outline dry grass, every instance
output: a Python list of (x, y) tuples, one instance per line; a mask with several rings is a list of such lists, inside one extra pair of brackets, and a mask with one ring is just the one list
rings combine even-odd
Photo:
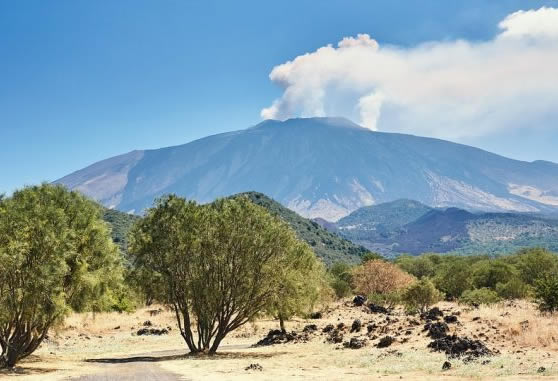
[[(277, 321), (261, 320), (253, 324), (249, 324), (234, 332), (224, 341), (221, 354), (214, 357), (200, 357), (182, 356), (186, 351), (182, 340), (175, 327), (173, 315), (168, 310), (152, 317), (147, 308), (132, 314), (78, 314), (71, 316), (63, 327), (58, 327), (35, 357), (23, 363), (20, 374), (0, 374), (0, 379), (6, 378), (19, 381), (52, 380), (65, 379), (69, 376), (92, 373), (102, 369), (103, 364), (84, 362), (85, 359), (135, 356), (141, 354), (152, 354), (159, 356), (156, 366), (194, 380), (328, 380), (413, 379), (420, 380), (445, 379), (450, 380), (491, 379), (558, 379), (558, 346), (556, 342), (558, 335), (558, 317), (543, 316), (528, 302), (518, 302), (471, 310), (451, 303), (440, 303), (439, 307), (447, 312), (460, 312), (460, 323), (451, 325), (451, 330), (461, 336), (477, 337), (485, 342), (490, 348), (502, 352), (483, 365), (481, 361), (466, 363), (451, 359), (452, 369), (442, 373), (441, 366), (446, 359), (444, 354), (430, 352), (426, 347), (429, 341), (420, 326), (413, 327), (410, 336), (404, 333), (410, 326), (410, 320), (418, 318), (405, 316), (400, 310), (392, 317), (398, 320), (386, 327), (387, 331), (378, 335), (391, 334), (399, 340), (390, 347), (383, 349), (376, 348), (377, 339), (371, 340), (365, 348), (356, 350), (346, 349), (339, 344), (325, 343), (325, 334), (315, 333), (309, 342), (256, 348), (250, 347), (272, 328), (277, 328)], [(349, 326), (358, 317), (365, 326), (369, 323), (383, 324), (386, 316), (367, 313), (364, 309), (338, 303), (331, 306), (322, 319), (309, 321), (300, 319), (288, 323), (288, 329), (299, 331), (308, 323), (317, 324), (320, 329), (330, 323), (336, 324), (342, 322)], [(137, 336), (133, 334), (149, 319), (157, 327), (174, 327), (168, 336)], [(245, 371), (246, 366), (256, 362), (263, 367), (263, 371)], [(345, 334), (345, 341), (354, 336), (365, 337), (365, 327), (363, 333)], [(537, 369), (542, 366), (546, 368), (544, 375), (538, 374)]]

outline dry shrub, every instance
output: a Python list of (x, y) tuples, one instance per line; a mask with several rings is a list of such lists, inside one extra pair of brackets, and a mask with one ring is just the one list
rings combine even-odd
[(383, 294), (401, 290), (411, 284), (416, 279), (402, 270), (396, 265), (382, 260), (371, 260), (355, 268), (353, 272), (353, 285), (357, 293), (364, 295), (368, 295), (378, 293)]

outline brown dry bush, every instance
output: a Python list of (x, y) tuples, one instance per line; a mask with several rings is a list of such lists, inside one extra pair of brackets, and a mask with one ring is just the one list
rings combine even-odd
[(383, 294), (401, 290), (411, 284), (415, 279), (414, 277), (400, 269), (397, 265), (381, 260), (371, 260), (355, 268), (353, 272), (353, 286), (356, 292), (363, 295), (368, 295), (378, 293)]

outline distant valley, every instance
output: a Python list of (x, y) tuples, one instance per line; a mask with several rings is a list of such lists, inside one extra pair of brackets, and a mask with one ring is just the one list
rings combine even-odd
[(492, 213), (480, 212), (474, 213), (458, 208), (433, 208), (412, 200), (397, 200), (397, 201), (361, 208), (333, 224), (320, 221), (325, 227), (356, 243), (387, 256), (393, 256), (405, 253), (416, 255), (427, 252), (474, 254), (503, 254), (513, 252), (521, 248), (539, 246), (554, 250), (558, 250), (558, 220), (549, 216), (515, 213)]

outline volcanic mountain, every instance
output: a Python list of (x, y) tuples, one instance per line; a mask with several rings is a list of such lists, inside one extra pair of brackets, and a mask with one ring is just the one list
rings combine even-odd
[(436, 207), (457, 207), (470, 210), (536, 212), (555, 212), (558, 208), (558, 164), (543, 161), (527, 162), (510, 159), (472, 147), (441, 140), (394, 133), (374, 132), (341, 118), (298, 118), (284, 121), (268, 120), (248, 129), (209, 136), (186, 144), (164, 148), (132, 152), (104, 160), (68, 175), (56, 181), (96, 199), (106, 206), (128, 212), (140, 213), (152, 204), (155, 198), (167, 193), (174, 193), (203, 202), (209, 202), (217, 198), (248, 191), (262, 192), (305, 217), (335, 221), (360, 207), (401, 199), (411, 199)]

